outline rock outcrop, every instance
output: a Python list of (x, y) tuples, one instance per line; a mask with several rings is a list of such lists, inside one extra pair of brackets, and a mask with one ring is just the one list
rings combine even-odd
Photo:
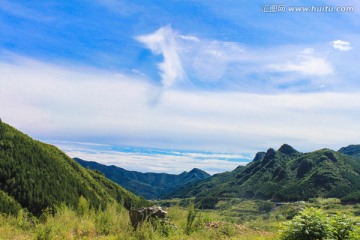
[(136, 229), (138, 225), (145, 221), (150, 221), (156, 219), (161, 219), (165, 220), (166, 218), (167, 212), (163, 210), (160, 206), (152, 206), (154, 207), (141, 208), (137, 209), (133, 209), (129, 212), (132, 225)]

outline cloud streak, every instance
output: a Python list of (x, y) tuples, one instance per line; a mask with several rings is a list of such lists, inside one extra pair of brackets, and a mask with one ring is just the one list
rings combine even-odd
[[(169, 25), (161, 28), (155, 32), (150, 34), (137, 37), (136, 39), (141, 42), (145, 44), (153, 53), (158, 55), (162, 55), (164, 59), (163, 62), (159, 63), (158, 66), (161, 73), (161, 81), (164, 87), (167, 88), (171, 87), (178, 80), (183, 80), (186, 76), (184, 71), (182, 65), (179, 55), (179, 51), (176, 40), (177, 36)], [(189, 39), (189, 37), (186, 38)]]
[(21, 18), (36, 21), (42, 22), (44, 21), (49, 22), (55, 19), (54, 18), (54, 17), (47, 16), (40, 12), (30, 8), (24, 7), (23, 5), (12, 2), (5, 0), (1, 2), (0, 7), (0, 11), (2, 11), (8, 14)]

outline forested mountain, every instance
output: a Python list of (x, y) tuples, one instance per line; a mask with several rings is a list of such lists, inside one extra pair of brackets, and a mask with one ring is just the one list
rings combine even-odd
[(227, 182), (231, 181), (235, 176), (245, 169), (245, 166), (238, 166), (236, 169), (230, 172), (225, 172), (217, 174), (215, 174), (211, 177), (201, 181), (194, 183), (190, 183), (185, 185), (166, 195), (165, 194), (165, 198), (175, 198), (179, 197), (180, 198), (198, 196), (203, 196), (207, 195), (208, 191), (213, 189), (215, 188), (219, 188), (226, 187)]
[(238, 197), (264, 199), (270, 199), (278, 201), (300, 200), (304, 200), (315, 197), (334, 197), (341, 198), (345, 201), (357, 201), (359, 197), (360, 183), (360, 161), (347, 152), (349, 155), (343, 154), (344, 149), (339, 152), (327, 149), (323, 149), (308, 153), (300, 153), (286, 143), (277, 150), (270, 149), (265, 152), (258, 153), (252, 162), (247, 165), (239, 173), (237, 168), (233, 172), (216, 175), (204, 181), (199, 182), (194, 185), (189, 185), (169, 195), (173, 197), (182, 197), (195, 196), (199, 199), (206, 198)]
[(360, 145), (348, 145), (350, 146), (340, 148), (338, 152), (351, 156), (355, 158), (360, 159)]
[(184, 172), (178, 175), (173, 174), (159, 173), (143, 173), (135, 171), (129, 171), (119, 167), (113, 166), (108, 166), (91, 161), (85, 161), (78, 158), (74, 158), (78, 163), (84, 167), (100, 171), (108, 178), (122, 186), (126, 189), (138, 195), (148, 199), (157, 199), (162, 198), (171, 192), (180, 187), (189, 183), (194, 183), (199, 181), (210, 177), (209, 174), (199, 169), (195, 168), (188, 172)]
[(123, 203), (127, 209), (133, 206), (147, 204), (145, 200), (129, 192), (100, 174), (82, 167), (76, 162), (54, 146), (36, 141), (0, 120), (0, 211), (16, 211), (20, 206), (27, 209), (35, 215), (40, 215), (45, 208), (65, 203), (70, 206), (75, 207), (79, 200), (80, 196), (84, 196), (93, 207), (105, 206), (107, 202), (116, 201)]

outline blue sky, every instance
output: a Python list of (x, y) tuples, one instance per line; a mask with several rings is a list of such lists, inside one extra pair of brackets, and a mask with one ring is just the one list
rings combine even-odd
[[(268, 1), (129, 1), (121, 0), (71, 1), (5, 1), (0, 1), (0, 110), (2, 119), (37, 139), (54, 143), (71, 155), (129, 168), (137, 166), (143, 171), (164, 171), (177, 173), (198, 166), (213, 173), (232, 169), (250, 160), (256, 152), (270, 147), (277, 148), (285, 141), (301, 151), (309, 151), (324, 147), (336, 149), (342, 146), (359, 143), (360, 97), (359, 65), (360, 61), (360, 5), (358, 0), (334, 1), (319, 1), (275, 0), (270, 3), (291, 6), (353, 6), (354, 12), (301, 12), (265, 13), (260, 10)], [(174, 160), (173, 152), (184, 152)], [(204, 162), (205, 157), (214, 162)], [(154, 153), (151, 149), (163, 151)], [(93, 146), (104, 146), (99, 149)]]

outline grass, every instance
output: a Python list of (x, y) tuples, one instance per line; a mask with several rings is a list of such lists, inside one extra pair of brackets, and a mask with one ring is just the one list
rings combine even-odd
[(178, 205), (175, 200), (171, 200), (174, 204), (167, 209), (171, 224), (159, 225), (153, 225), (149, 223), (145, 223), (135, 230), (131, 227), (128, 211), (116, 204), (110, 205), (104, 210), (91, 209), (84, 203), (77, 209), (72, 209), (65, 205), (59, 206), (54, 217), (50, 212), (46, 212), (39, 218), (31, 217), (26, 213), (22, 211), (16, 216), (10, 216), (0, 215), (0, 239), (12, 239), (17, 240), (36, 239), (40, 240), (53, 239), (126, 239), (134, 240), (141, 239), (217, 239), (271, 240), (279, 238), (283, 223), (289, 219), (306, 206), (321, 208), (328, 214), (337, 213), (347, 213), (359, 220), (360, 205), (341, 205), (335, 200), (320, 199), (305, 203), (301, 202), (275, 205), (268, 211), (263, 202), (259, 201), (240, 199), (229, 199), (218, 202), (215, 210), (195, 210), (195, 216), (189, 230), (188, 217), (190, 208)]

